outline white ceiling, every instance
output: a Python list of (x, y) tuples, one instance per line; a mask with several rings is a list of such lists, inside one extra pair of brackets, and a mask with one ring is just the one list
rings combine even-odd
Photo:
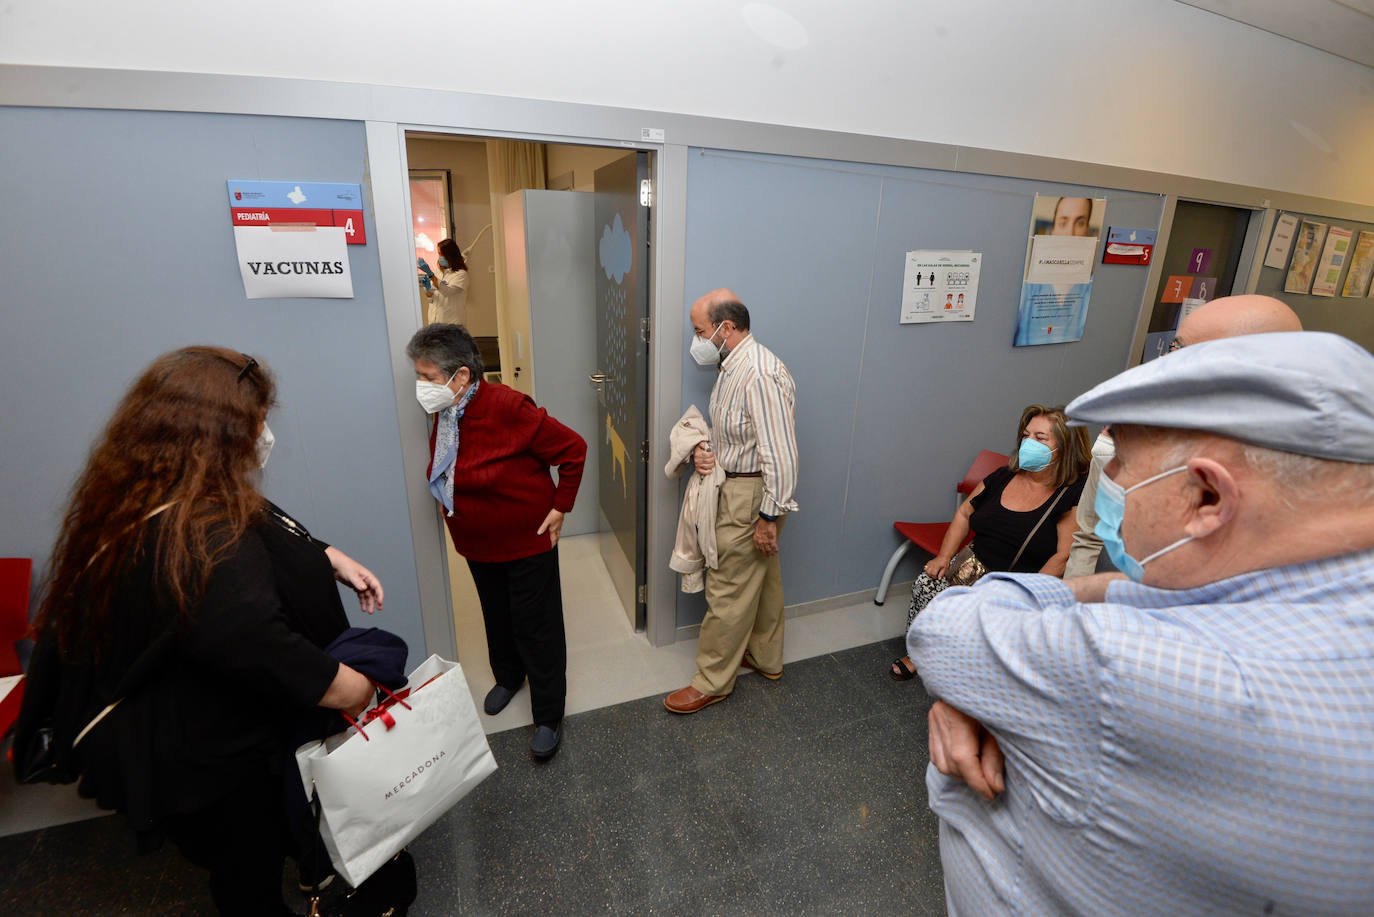
[(1178, 1), (1304, 44), (1374, 69), (1374, 0), (1180, 0)]

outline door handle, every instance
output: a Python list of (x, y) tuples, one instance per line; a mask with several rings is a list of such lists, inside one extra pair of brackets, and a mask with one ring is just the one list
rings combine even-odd
[(599, 386), (605, 384), (608, 380), (607, 374), (598, 372), (588, 374), (588, 380), (593, 384)]

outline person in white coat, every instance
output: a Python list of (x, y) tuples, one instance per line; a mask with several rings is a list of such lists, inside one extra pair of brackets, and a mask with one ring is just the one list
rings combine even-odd
[(469, 275), (461, 249), (452, 238), (440, 240), (437, 246), (439, 273), (433, 279), (433, 292), (427, 292), (428, 304), (427, 324), (444, 323), (466, 325), (466, 304)]

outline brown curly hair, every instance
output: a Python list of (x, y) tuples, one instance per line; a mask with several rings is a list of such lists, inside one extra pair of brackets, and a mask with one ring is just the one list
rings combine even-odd
[[(259, 464), (254, 446), (260, 425), (275, 402), (276, 385), (268, 368), (239, 351), (211, 346), (191, 346), (162, 355), (145, 370), (124, 397), (94, 447), (73, 491), (51, 559), (31, 635), (53, 629), (63, 656), (95, 659), (115, 623), (109, 620), (110, 598), (121, 575), (151, 547), (155, 584), (185, 614), (202, 595), (214, 566), (238, 541), (265, 504), (257, 486)], [(155, 539), (147, 536), (155, 509), (172, 504), (157, 516)]]

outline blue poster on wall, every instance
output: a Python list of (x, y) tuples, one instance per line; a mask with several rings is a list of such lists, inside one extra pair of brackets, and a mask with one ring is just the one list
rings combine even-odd
[(1088, 310), (1092, 281), (1073, 284), (1023, 283), (1019, 308), (1014, 346), (1027, 346), (1077, 341), (1082, 338)]

